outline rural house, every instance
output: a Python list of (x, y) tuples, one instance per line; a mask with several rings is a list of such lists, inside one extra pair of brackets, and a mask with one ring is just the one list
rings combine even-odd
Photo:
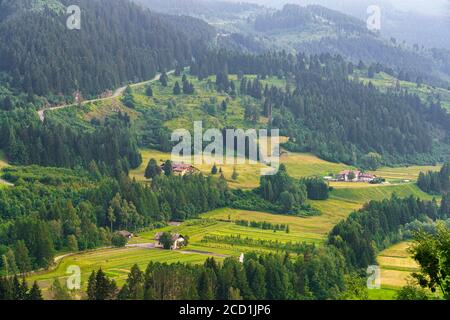
[[(172, 166), (173, 174), (184, 176), (186, 174), (191, 174), (196, 172), (197, 170), (195, 167), (190, 164), (178, 163), (173, 163)], [(162, 164), (161, 167), (162, 170), (164, 170), (164, 164)]]
[[(185, 243), (185, 238), (180, 234), (176, 234), (178, 233), (170, 235), (172, 236), (172, 243), (171, 250), (176, 250), (182, 247)], [(163, 232), (160, 232), (155, 235), (155, 242), (156, 240), (155, 246), (160, 248), (164, 246), (163, 245), (160, 241), (161, 235), (162, 237)]]
[(344, 170), (337, 175), (336, 179), (337, 181), (356, 182), (369, 182), (373, 181), (376, 177), (377, 176), (366, 173), (362, 173), (361, 171), (357, 170)]
[(128, 231), (124, 230), (123, 231), (119, 231), (118, 234), (125, 238), (129, 239), (133, 238), (134, 235)]

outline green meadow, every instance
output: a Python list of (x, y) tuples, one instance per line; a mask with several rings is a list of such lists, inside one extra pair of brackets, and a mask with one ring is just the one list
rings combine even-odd
[[(81, 285), (85, 290), (88, 278), (92, 271), (101, 268), (110, 277), (115, 279), (118, 285), (122, 285), (126, 279), (129, 271), (134, 264), (138, 264), (143, 271), (150, 261), (165, 263), (203, 263), (206, 258), (205, 255), (193, 253), (184, 253), (159, 249), (127, 248), (110, 248), (108, 249), (102, 249), (71, 255), (61, 259), (57, 264), (53, 270), (38, 272), (28, 277), (28, 282), (37, 281), (42, 289), (45, 297), (49, 297), (49, 288), (55, 279), (59, 279), (60, 281), (64, 281), (71, 275), (66, 272), (70, 266), (78, 266), (81, 270)], [(222, 258), (215, 257), (220, 261)]]

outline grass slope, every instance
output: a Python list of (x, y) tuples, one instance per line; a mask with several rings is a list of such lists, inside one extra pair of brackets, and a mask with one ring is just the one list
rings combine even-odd
[(173, 251), (168, 251), (157, 249), (129, 248), (116, 248), (112, 249), (102, 249), (70, 256), (63, 258), (54, 270), (39, 273), (31, 275), (27, 280), (31, 282), (36, 280), (43, 290), (45, 297), (49, 298), (51, 294), (47, 291), (55, 279), (60, 279), (60, 281), (65, 281), (69, 275), (66, 272), (69, 266), (79, 266), (81, 270), (82, 288), (86, 288), (88, 279), (92, 271), (101, 268), (109, 277), (114, 278), (119, 286), (123, 284), (126, 279), (131, 268), (134, 264), (138, 264), (141, 269), (144, 271), (150, 261), (172, 263), (203, 263), (207, 257), (205, 255), (193, 253), (186, 254)]

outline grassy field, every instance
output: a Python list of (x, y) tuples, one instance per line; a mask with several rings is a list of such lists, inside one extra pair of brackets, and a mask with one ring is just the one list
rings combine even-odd
[[(280, 162), (286, 165), (288, 173), (295, 178), (305, 177), (314, 175), (325, 176), (331, 173), (335, 174), (341, 171), (352, 167), (342, 164), (331, 163), (320, 159), (312, 154), (293, 153), (283, 154), (280, 158)], [(264, 164), (259, 163), (251, 164), (248, 163), (244, 164), (232, 164), (218, 165), (222, 170), (231, 188), (240, 188), (244, 189), (255, 188), (259, 186), (259, 182), (261, 169), (266, 168)], [(139, 181), (145, 181), (144, 172), (149, 160), (153, 158), (161, 162), (171, 158), (171, 154), (153, 150), (146, 149), (141, 151), (143, 162), (140, 167), (131, 171), (129, 175)], [(210, 174), (213, 164), (194, 165), (195, 167), (205, 174)], [(237, 180), (232, 180), (231, 176), (235, 167), (238, 174)], [(355, 186), (358, 184), (346, 184), (346, 187)], [(175, 157), (171, 160), (176, 161), (182, 160)], [(368, 187), (368, 184), (364, 184), (364, 187)]]
[(433, 171), (439, 171), (441, 167), (439, 164), (435, 166), (413, 166), (392, 168), (386, 167), (379, 168), (378, 170), (370, 173), (380, 176), (386, 179), (391, 182), (402, 182), (406, 180), (412, 181), (416, 181), (418, 177), (420, 172)]
[[(134, 98), (138, 107), (143, 108), (148, 108), (156, 110), (163, 110), (167, 111), (169, 107), (169, 103), (176, 106), (174, 117), (163, 124), (170, 130), (175, 130), (180, 128), (192, 130), (194, 121), (203, 121), (203, 126), (211, 128), (235, 127), (238, 128), (256, 128), (261, 127), (267, 122), (267, 118), (261, 117), (257, 124), (244, 120), (244, 105), (247, 103), (256, 103), (255, 99), (248, 97), (244, 98), (240, 97), (231, 98), (227, 93), (215, 91), (215, 76), (211, 76), (200, 81), (195, 77), (187, 75), (188, 80), (194, 85), (195, 93), (191, 95), (182, 94), (178, 95), (173, 95), (173, 88), (176, 82), (182, 85), (182, 76), (178, 77), (169, 74), (167, 87), (162, 86), (159, 81), (152, 84), (153, 93), (153, 97), (149, 97), (145, 95), (145, 85), (134, 87)], [(280, 80), (276, 78), (270, 78), (264, 81), (270, 84), (279, 85)], [(215, 110), (205, 110), (204, 104), (216, 105)], [(221, 104), (224, 99), (227, 103), (227, 111), (221, 110)], [(236, 82), (238, 86), (237, 75), (230, 75), (229, 79)]]
[(407, 242), (403, 242), (390, 247), (383, 251), (378, 255), (377, 260), (378, 263), (381, 268), (381, 282), (383, 288), (393, 289), (397, 289), (407, 284), (407, 279), (411, 273), (418, 270), (418, 265), (410, 256), (407, 250), (412, 243)]
[[(408, 250), (413, 243), (405, 241), (391, 246), (378, 254), (377, 261), (381, 269), (381, 290), (370, 290), (369, 293), (371, 299), (389, 300), (394, 299), (397, 291), (408, 283), (408, 280), (412, 280), (411, 273), (419, 271), (419, 266), (416, 261), (413, 260)], [(429, 297), (432, 299), (442, 299), (441, 293), (432, 293), (428, 290)]]
[[(79, 266), (81, 270), (82, 287), (86, 288), (88, 278), (91, 272), (100, 268), (110, 277), (116, 280), (117, 284), (121, 287), (126, 279), (129, 271), (134, 264), (138, 264), (143, 271), (150, 261), (173, 263), (179, 262), (184, 263), (203, 263), (207, 257), (206, 255), (194, 253), (184, 253), (173, 251), (167, 251), (159, 249), (127, 248), (120, 248), (118, 249), (102, 249), (70, 256), (62, 259), (55, 269), (49, 272), (48, 271), (35, 274), (29, 277), (28, 282), (37, 281), (43, 291), (44, 296), (48, 298), (49, 294), (48, 289), (56, 278), (64, 282), (68, 275), (66, 272), (69, 266)], [(220, 261), (221, 259), (216, 257)]]

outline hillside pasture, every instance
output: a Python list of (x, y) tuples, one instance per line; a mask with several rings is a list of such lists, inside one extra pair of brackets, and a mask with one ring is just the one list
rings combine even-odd
[(418, 265), (410, 256), (408, 249), (412, 243), (407, 242), (403, 242), (392, 246), (381, 252), (377, 257), (377, 261), (381, 269), (381, 283), (383, 288), (392, 289), (398, 289), (407, 284), (408, 279), (412, 272), (418, 271)]
[[(409, 91), (408, 93), (417, 95), (422, 101), (426, 102), (429, 97), (440, 100), (442, 106), (450, 112), (450, 90), (443, 88), (432, 86), (426, 84), (422, 84), (419, 86), (414, 82), (398, 80), (385, 72), (381, 72), (375, 75), (372, 79), (368, 77), (366, 72), (355, 71), (361, 81), (366, 84), (370, 82), (377, 88), (383, 91), (391, 90), (396, 89), (397, 81), (401, 89)], [(354, 79), (354, 76), (350, 77)]]
[(377, 169), (379, 170), (369, 172), (369, 173), (382, 177), (391, 182), (403, 182), (406, 180), (412, 181), (416, 181), (420, 173), (420, 172), (435, 171), (439, 171), (441, 167), (439, 164), (435, 166), (418, 166), (396, 167), (384, 167)]

